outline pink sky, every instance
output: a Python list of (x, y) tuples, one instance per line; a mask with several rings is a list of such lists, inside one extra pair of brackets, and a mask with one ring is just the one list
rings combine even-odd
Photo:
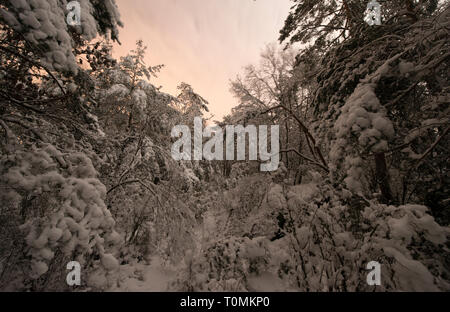
[(162, 85), (162, 91), (175, 95), (177, 94), (176, 86), (182, 81), (191, 84), (194, 90), (210, 102), (210, 109), (216, 120), (229, 113), (237, 103), (229, 91), (229, 80), (235, 78), (245, 65), (257, 62), (262, 48), (268, 43), (275, 42), (288, 14), (291, 4), (290, 0), (117, 0), (124, 27), (120, 32), (121, 46), (115, 47), (115, 56), (122, 56), (135, 47), (135, 41), (141, 38), (148, 47), (147, 65), (165, 64), (165, 67), (157, 78), (151, 82), (157, 86)]

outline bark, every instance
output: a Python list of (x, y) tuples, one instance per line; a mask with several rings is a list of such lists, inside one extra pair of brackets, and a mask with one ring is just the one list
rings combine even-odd
[(375, 156), (376, 173), (377, 181), (379, 185), (382, 196), (382, 201), (387, 204), (393, 203), (394, 201), (394, 197), (393, 199), (392, 193), (389, 182), (389, 177), (386, 163), (385, 154), (383, 153), (376, 153)]
[(228, 177), (230, 176), (232, 167), (232, 162), (227, 160), (225, 160), (221, 163), (223, 163), (223, 176)]

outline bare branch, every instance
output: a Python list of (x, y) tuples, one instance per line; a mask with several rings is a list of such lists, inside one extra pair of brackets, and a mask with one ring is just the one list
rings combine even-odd
[(327, 164), (319, 148), (316, 143), (315, 139), (309, 131), (309, 130), (296, 114), (290, 109), (285, 106), (281, 104), (280, 105), (274, 106), (263, 112), (260, 114), (264, 114), (272, 110), (279, 108), (281, 108), (287, 111), (297, 122), (300, 126), (300, 127), (305, 133), (313, 145), (313, 149), (312, 147), (310, 147), (312, 155), (318, 154), (319, 158), (322, 163), (324, 168), (327, 168)]
[(66, 94), (66, 93), (63, 87), (59, 81), (53, 74), (53, 73), (42, 64), (33, 60), (28, 57), (21, 54), (13, 50), (3, 46), (0, 46), (0, 49), (4, 51), (19, 57), (30, 63), (35, 66), (44, 69), (49, 75), (57, 84), (58, 86), (61, 90), (64, 95)]
[(444, 131), (435, 141), (421, 156), (418, 160), (414, 168), (417, 168), (426, 157), (439, 143), (448, 133), (450, 129), (450, 127), (447, 127)]
[(17, 124), (26, 129), (30, 131), (38, 138), (43, 142), (47, 142), (47, 140), (45, 136), (41, 134), (35, 129), (19, 120), (8, 118), (3, 118), (4, 121)]
[(0, 95), (7, 100), (8, 100), (13, 103), (24, 108), (31, 110), (39, 114), (44, 114), (45, 112), (27, 104), (23, 102), (13, 98), (6, 93), (2, 91), (0, 91)]
[(281, 150), (280, 153), (284, 153), (293, 152), (299, 156), (300, 157), (318, 166), (324, 170), (328, 173), (329, 171), (329, 169), (325, 166), (318, 162), (310, 158), (309, 157), (302, 154), (296, 150), (294, 149), (288, 149), (286, 150)]
[(4, 121), (0, 119), (0, 124), (5, 131), (6, 135), (6, 143), (10, 142), (9, 141), (9, 138), (13, 136), (12, 135), (11, 131)]
[[(160, 200), (158, 195), (156, 194), (155, 190), (144, 183), (141, 180), (137, 179), (135, 180), (131, 180), (123, 182), (113, 187), (107, 191), (107, 194), (109, 194), (116, 189), (124, 185), (136, 183), (140, 184), (142, 186), (148, 190), (157, 198), (158, 202), (161, 206), (163, 206)], [(153, 185), (154, 187), (153, 183), (149, 182)]]

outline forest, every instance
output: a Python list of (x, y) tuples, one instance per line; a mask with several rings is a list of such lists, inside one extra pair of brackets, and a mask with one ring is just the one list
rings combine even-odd
[[(369, 25), (364, 19), (369, 0), (292, 0), (292, 7), (279, 34), (279, 42), (263, 46), (260, 57), (244, 68), (227, 87), (239, 103), (223, 120), (208, 120), (209, 105), (215, 99), (205, 99), (187, 82), (180, 83), (175, 94), (166, 93), (150, 81), (165, 69), (163, 65), (146, 64), (144, 59), (148, 52), (146, 38), (136, 38), (136, 46), (125, 57), (113, 57), (113, 46), (120, 43), (120, 29), (124, 28), (116, 0), (0, 0), (0, 291), (286, 291), (323, 292), (450, 291), (450, 179), (449, 170), (450, 86), (450, 5), (448, 1), (403, 0), (381, 1), (381, 25)], [(193, 130), (195, 116), (224, 130), (229, 125), (279, 126), (279, 166), (275, 171), (260, 171), (260, 166), (268, 159), (178, 160), (172, 156), (172, 146), (177, 138), (171, 135), (173, 127), (183, 124)], [(381, 265), (381, 283), (374, 285), (367, 283), (367, 264), (374, 261)], [(68, 285), (68, 262), (80, 263), (81, 283)], [(68, 23), (74, 1), (82, 12), (78, 23)]]

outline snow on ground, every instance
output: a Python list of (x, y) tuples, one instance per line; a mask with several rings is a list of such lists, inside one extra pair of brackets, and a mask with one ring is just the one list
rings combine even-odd
[(248, 278), (248, 283), (249, 291), (254, 292), (276, 292), (285, 291), (285, 286), (282, 280), (277, 276), (269, 272), (263, 272), (257, 276), (253, 276)]
[[(138, 262), (121, 265), (119, 271), (119, 282), (109, 289), (109, 291), (116, 292), (155, 292), (168, 291), (169, 284), (175, 279), (180, 268), (168, 266), (159, 256), (153, 256), (147, 264), (144, 262)], [(195, 231), (197, 252), (199, 252), (219, 235), (225, 224), (227, 217), (225, 210), (209, 209), (203, 214), (203, 222), (199, 224)], [(267, 285), (271, 283), (268, 281)]]
[(119, 285), (115, 285), (108, 291), (127, 292), (157, 292), (166, 291), (170, 282), (176, 275), (175, 269), (164, 266), (162, 260), (158, 257), (153, 257), (148, 265), (144, 263), (137, 263), (122, 265), (120, 267), (120, 280)]

